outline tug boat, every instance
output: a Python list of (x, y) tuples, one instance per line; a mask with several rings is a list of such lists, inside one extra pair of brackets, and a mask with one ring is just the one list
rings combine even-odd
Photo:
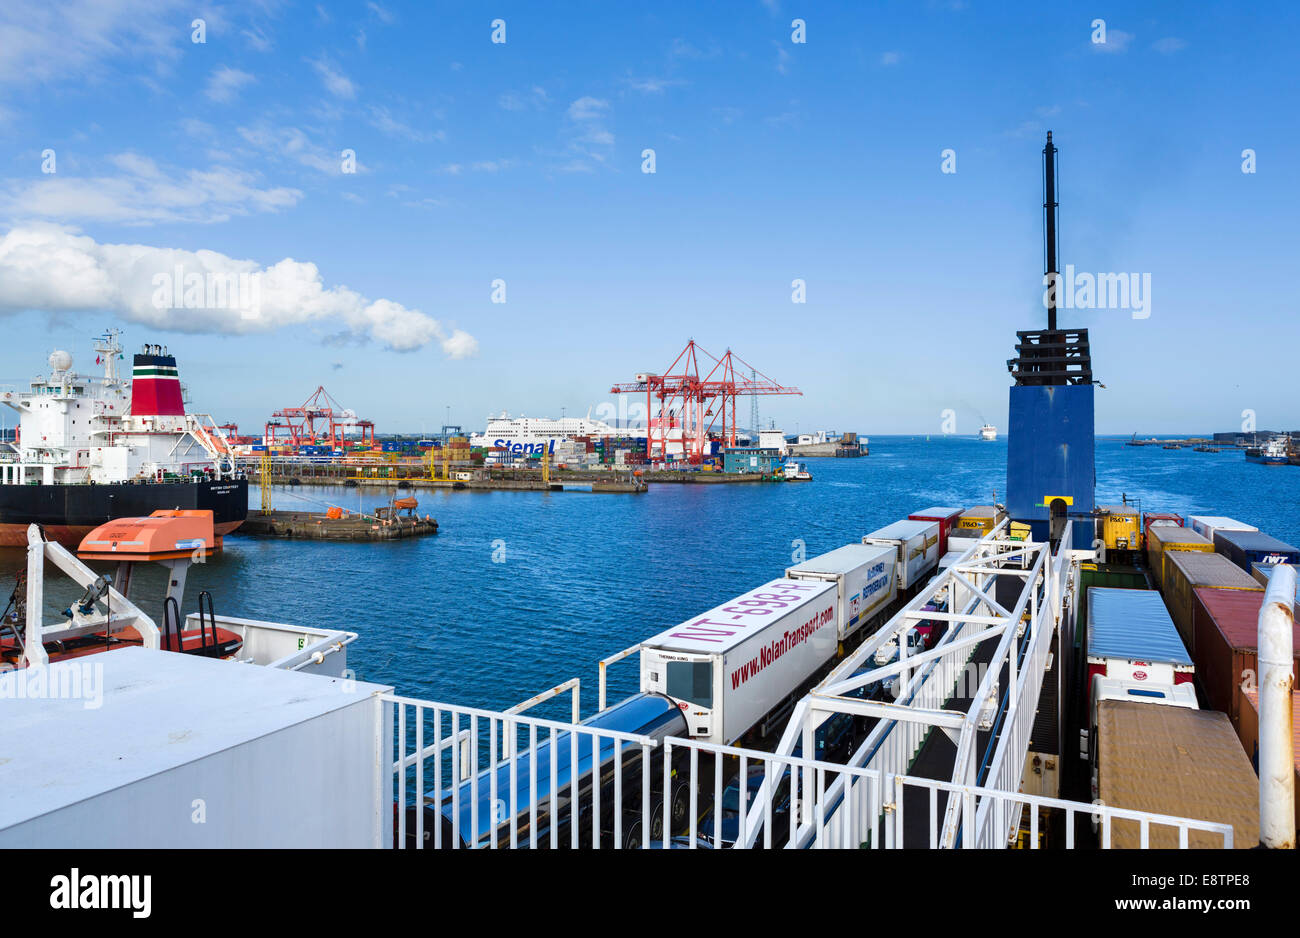
[(782, 467), (782, 471), (785, 481), (811, 481), (812, 477), (805, 464), (792, 460), (787, 460)]

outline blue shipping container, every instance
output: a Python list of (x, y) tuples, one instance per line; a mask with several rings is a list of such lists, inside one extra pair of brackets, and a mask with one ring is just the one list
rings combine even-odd
[(1215, 549), (1226, 556), (1249, 574), (1253, 563), (1268, 564), (1300, 564), (1300, 551), (1291, 545), (1258, 531), (1216, 531), (1214, 538)]

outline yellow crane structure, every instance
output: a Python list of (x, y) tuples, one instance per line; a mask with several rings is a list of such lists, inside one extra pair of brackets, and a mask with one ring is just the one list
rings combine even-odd
[(271, 465), (271, 454), (269, 448), (264, 448), (261, 457), (259, 484), (261, 499), (261, 514), (266, 515), (271, 514), (273, 509), (272, 505), (270, 475)]

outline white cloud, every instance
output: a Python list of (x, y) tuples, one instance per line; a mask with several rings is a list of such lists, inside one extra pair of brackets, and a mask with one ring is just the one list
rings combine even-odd
[(241, 30), (241, 33), (247, 40), (250, 46), (260, 52), (267, 52), (273, 47), (273, 43), (261, 29), (250, 29)]
[(1174, 37), (1167, 37), (1159, 40), (1153, 44), (1153, 48), (1160, 53), (1167, 55), (1173, 54), (1181, 50), (1187, 46), (1186, 41), (1180, 38)]
[(222, 65), (213, 72), (209, 79), (205, 94), (210, 100), (221, 102), (228, 102), (238, 95), (241, 88), (255, 81), (255, 77), (246, 72)]
[(664, 78), (652, 78), (639, 79), (630, 77), (626, 80), (632, 88), (647, 94), (654, 94), (661, 93), (667, 88), (686, 84), (684, 80)]
[(323, 56), (319, 59), (311, 60), (311, 64), (318, 74), (326, 89), (335, 97), (350, 100), (356, 97), (356, 86), (352, 81), (329, 61), (326, 57)]
[(588, 96), (573, 101), (568, 110), (568, 114), (571, 119), (581, 121), (587, 121), (599, 119), (609, 110), (609, 101)]
[(591, 161), (601, 164), (606, 163), (616, 138), (603, 124), (610, 111), (609, 101), (585, 96), (572, 102), (567, 111), (571, 125), (568, 129), (572, 134), (562, 155), (566, 162), (558, 168), (564, 172), (591, 172), (594, 168)]
[(386, 108), (373, 106), (370, 110), (371, 118), (370, 123), (377, 129), (390, 136), (401, 137), (417, 142), (422, 142), (432, 139), (443, 140), (446, 134), (441, 130), (431, 133), (417, 130), (394, 118)]
[(54, 221), (96, 221), (129, 224), (148, 224), (168, 222), (216, 222), (257, 212), (271, 212), (294, 206), (303, 196), (300, 190), (284, 187), (262, 188), (251, 173), (219, 165), (209, 169), (180, 172), (160, 167), (150, 159), (130, 152), (109, 157), (121, 176), (81, 177), (51, 174), (37, 179), (10, 180), (0, 191), (0, 211), (11, 218), (38, 219)]
[(1089, 42), (1094, 52), (1117, 54), (1125, 52), (1135, 36), (1133, 34), (1116, 29), (1108, 29), (1105, 36), (1106, 41), (1102, 43)]
[(527, 94), (521, 94), (513, 91), (505, 92), (498, 97), (498, 105), (506, 110), (515, 111), (521, 111), (531, 108), (543, 109), (549, 102), (549, 95), (541, 86), (533, 86)]
[[(371, 300), (344, 286), (326, 287), (317, 265), (288, 258), (264, 268), (252, 260), (238, 259), (210, 250), (191, 251), (140, 244), (104, 244), (63, 225), (40, 224), (15, 227), (0, 238), (0, 314), (34, 310), (54, 313), (109, 312), (155, 329), (198, 334), (238, 334), (263, 333), (294, 325), (342, 326), (348, 338), (377, 341), (393, 351), (413, 351), (436, 341), (447, 356), (461, 359), (477, 352), (477, 341), (463, 329), (449, 328), (424, 313), (388, 299)], [(174, 278), (178, 265), (185, 275), (255, 275), (259, 284), (256, 316), (237, 308), (174, 309), (156, 304), (159, 274)]]
[(777, 60), (776, 69), (778, 73), (783, 75), (787, 74), (791, 57), (787, 49), (780, 42), (773, 42), (777, 50)]
[[(53, 2), (49, 0), (5, 0), (0, 5), (0, 83), (78, 81), (100, 74), (106, 61), (120, 57), (138, 62), (152, 62), (165, 68), (175, 61), (189, 42), (190, 5), (178, 0), (99, 0), (95, 2)], [(209, 35), (215, 23), (209, 20)]]
[(886, 51), (881, 55), (880, 64), (883, 66), (891, 66), (899, 64), (902, 59), (902, 53), (895, 51)]
[[(242, 138), (251, 145), (268, 153), (272, 159), (287, 157), (305, 166), (330, 175), (342, 175), (342, 147), (331, 151), (316, 143), (303, 131), (296, 127), (271, 127), (263, 122), (249, 127), (240, 127), (238, 131)], [(369, 169), (358, 157), (355, 170), (359, 173), (367, 173)]]
[(380, 21), (387, 25), (390, 25), (395, 22), (396, 18), (392, 12), (374, 2), (368, 2), (367, 6), (371, 13), (375, 15)]

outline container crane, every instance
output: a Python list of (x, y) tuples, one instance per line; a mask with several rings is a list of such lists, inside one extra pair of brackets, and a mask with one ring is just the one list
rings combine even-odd
[(264, 443), (269, 447), (283, 442), (294, 447), (313, 444), (319, 441), (334, 448), (341, 448), (348, 442), (347, 431), (355, 429), (360, 431), (359, 443), (374, 446), (374, 425), (372, 421), (357, 418), (354, 413), (341, 407), (321, 385), (316, 390), (301, 406), (284, 408), (275, 412), (265, 426)]
[(663, 375), (639, 373), (634, 382), (613, 385), (611, 393), (645, 393), (647, 418), (647, 456), (652, 464), (659, 465), (667, 461), (670, 440), (680, 435), (683, 459), (697, 465), (705, 457), (709, 435), (714, 433), (729, 446), (736, 445), (736, 397), (747, 395), (802, 395), (800, 389), (779, 385), (728, 349), (721, 358), (711, 355), (692, 339)]

